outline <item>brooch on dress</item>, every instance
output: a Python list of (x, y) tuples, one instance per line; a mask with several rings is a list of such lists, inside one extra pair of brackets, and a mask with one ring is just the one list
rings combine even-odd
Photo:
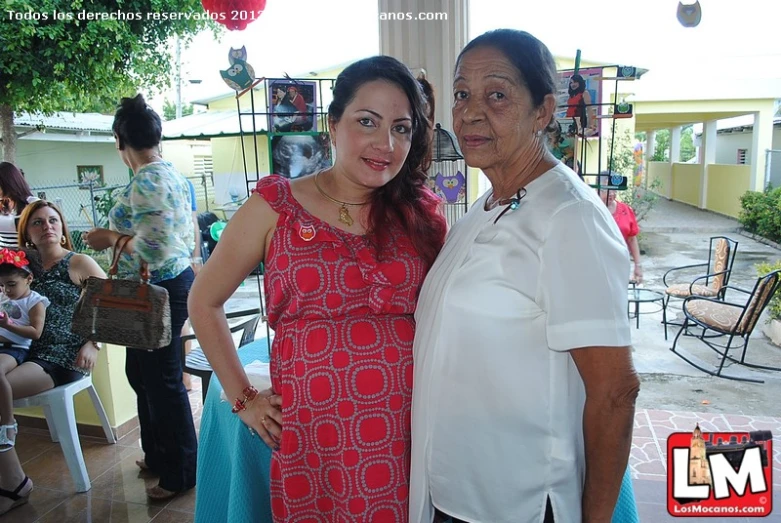
[(299, 235), (302, 240), (307, 242), (311, 241), (315, 238), (316, 232), (314, 225), (309, 224), (307, 225), (301, 225), (299, 229)]

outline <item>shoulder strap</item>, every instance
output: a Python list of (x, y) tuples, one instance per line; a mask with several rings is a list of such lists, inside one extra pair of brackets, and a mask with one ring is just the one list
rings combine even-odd
[[(116, 276), (118, 269), (118, 265), (120, 257), (128, 242), (133, 239), (133, 236), (125, 235), (120, 235), (117, 239), (114, 245), (114, 250), (112, 262), (109, 272), (109, 276), (112, 277)], [(142, 282), (143, 281), (149, 282), (150, 276), (147, 262), (142, 258), (139, 257), (140, 265), (139, 271)]]

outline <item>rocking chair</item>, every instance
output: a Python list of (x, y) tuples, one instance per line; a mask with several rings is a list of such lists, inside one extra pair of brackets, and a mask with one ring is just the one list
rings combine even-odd
[[(781, 282), (781, 270), (777, 270), (759, 278), (752, 292), (732, 286), (725, 287), (749, 295), (745, 305), (731, 303), (713, 298), (692, 296), (686, 299), (683, 304), (685, 319), (670, 350), (696, 368), (713, 376), (740, 381), (764, 383), (763, 380), (726, 375), (722, 373), (727, 358), (733, 363), (752, 368), (776, 371), (781, 371), (781, 367), (777, 367), (748, 363), (745, 359), (750, 336), (764, 309), (773, 297)], [(695, 337), (721, 356), (721, 360), (716, 370), (709, 369), (697, 363), (676, 349), (680, 337), (684, 334), (691, 335), (689, 330), (699, 328), (703, 331)], [(742, 351), (739, 360), (729, 354), (730, 350), (739, 350), (742, 341)], [(727, 336), (726, 344), (718, 344), (715, 340)], [(735, 340), (739, 341), (733, 346)]]
[[(665, 340), (668, 340), (667, 325), (681, 325), (681, 323), (667, 320), (667, 308), (671, 298), (685, 299), (691, 296), (711, 297), (723, 300), (725, 291), (728, 284), (737, 250), (738, 242), (724, 236), (719, 236), (710, 238), (710, 247), (708, 261), (704, 263), (695, 264), (678, 267), (668, 270), (663, 277), (665, 288), (665, 297), (662, 301), (663, 321), (665, 332)], [(677, 271), (687, 270), (701, 267), (708, 273), (694, 279), (689, 282), (673, 284), (668, 282), (668, 276)]]

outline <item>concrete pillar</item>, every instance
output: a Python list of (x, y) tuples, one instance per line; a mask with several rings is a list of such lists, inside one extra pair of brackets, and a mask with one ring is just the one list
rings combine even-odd
[(762, 191), (765, 186), (765, 181), (766, 151), (772, 149), (773, 129), (773, 107), (769, 106), (768, 108), (754, 113), (754, 123), (752, 137), (752, 147), (750, 153), (750, 164), (751, 170), (750, 185), (750, 189), (756, 191)]
[[(468, 10), (469, 0), (378, 0), (380, 17), (379, 26), (380, 54), (392, 56), (403, 62), (415, 72), (420, 68), (425, 69), (427, 78), (434, 88), (436, 101), (435, 118), (445, 129), (452, 131), (451, 105), (453, 72), (457, 55), (466, 44), (468, 36)], [(383, 20), (383, 17), (391, 18), (390, 13), (410, 13), (413, 20)], [(442, 13), (437, 20), (417, 20), (418, 14)]]
[(700, 164), (700, 184), (701, 188), (700, 199), (700, 203), (699, 207), (705, 209), (707, 206), (708, 166), (716, 163), (717, 133), (717, 120), (712, 120), (704, 123), (702, 138), (702, 142)]
[(655, 141), (656, 134), (656, 130), (646, 131), (645, 157), (646, 155), (646, 172), (647, 174), (650, 161), (655, 152), (656, 140)]
[(680, 162), (680, 147), (682, 126), (678, 126), (670, 129), (670, 145), (669, 160), (671, 164), (674, 163)]

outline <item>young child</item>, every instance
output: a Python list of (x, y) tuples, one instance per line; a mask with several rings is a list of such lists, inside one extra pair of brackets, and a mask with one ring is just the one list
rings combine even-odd
[(50, 303), (48, 299), (30, 289), (33, 276), (29, 266), (29, 261), (23, 251), (4, 248), (0, 250), (0, 289), (7, 299), (0, 305), (0, 386), (2, 401), (0, 407), (0, 452), (8, 451), (15, 443), (17, 428), (13, 415), (12, 390), (6, 376), (10, 372), (25, 360), (32, 340), (40, 338), (44, 325), (46, 309)]

